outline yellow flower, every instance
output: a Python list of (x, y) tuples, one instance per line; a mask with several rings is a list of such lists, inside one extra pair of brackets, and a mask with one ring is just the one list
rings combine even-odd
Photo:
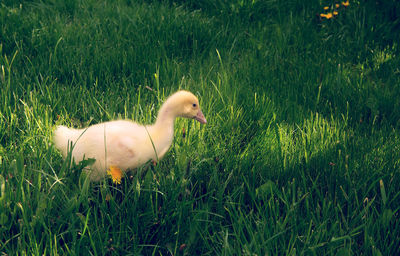
[(328, 19), (330, 19), (334, 16), (333, 15), (332, 13), (329, 13), (325, 14), (320, 14), (320, 17)]
[(349, 6), (349, 1), (345, 1), (347, 2), (342, 2), (342, 5), (346, 7)]
[(338, 8), (340, 7), (340, 4), (335, 4), (335, 7)]
[(322, 9), (327, 10), (330, 8), (327, 6), (326, 6)]
[(108, 171), (107, 169), (107, 174), (111, 177), (112, 181), (116, 184), (121, 184), (122, 174), (122, 172), (120, 168), (114, 166), (110, 166), (109, 169)]
[(335, 16), (339, 14), (338, 13), (337, 11), (333, 11), (333, 15)]

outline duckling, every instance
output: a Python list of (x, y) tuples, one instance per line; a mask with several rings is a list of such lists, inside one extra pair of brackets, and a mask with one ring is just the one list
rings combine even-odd
[(124, 120), (120, 120), (105, 122), (93, 125), (83, 129), (79, 129), (69, 128), (65, 126), (58, 126), (53, 135), (53, 141), (56, 148), (61, 151), (64, 158), (68, 155), (68, 150), (72, 150), (72, 158), (75, 163), (79, 163), (81, 160), (92, 158), (96, 160), (88, 169), (90, 179), (93, 181), (99, 181), (105, 177), (109, 168), (117, 167), (123, 172), (134, 169), (144, 164), (150, 160), (157, 161), (163, 157), (172, 144), (174, 132), (174, 122), (177, 117), (191, 118), (196, 120), (203, 124), (207, 123), (206, 119), (200, 109), (199, 102), (196, 96), (189, 91), (181, 90), (171, 95), (162, 105), (158, 113), (155, 123), (151, 125), (141, 125), (132, 121)]

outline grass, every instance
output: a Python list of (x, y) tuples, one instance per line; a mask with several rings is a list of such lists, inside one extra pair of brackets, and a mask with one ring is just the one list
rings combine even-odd
[[(340, 7), (335, 18), (327, 20), (318, 17), (324, 6), (335, 6), (332, 1), (173, 1), (42, 0), (38, 1), (4, 1), (0, 7), (0, 249), (2, 255), (350, 255), (396, 255), (400, 253), (400, 156), (399, 53), (398, 48), (399, 4), (395, 1), (351, 1), (348, 7)], [(152, 123), (163, 100), (178, 88), (187, 89), (197, 94), (208, 123), (203, 127), (191, 120), (176, 120), (175, 139), (169, 152), (156, 166), (146, 165), (117, 185), (108, 180), (91, 184), (81, 171), (85, 164), (69, 165), (51, 143), (51, 131), (59, 124), (79, 127), (119, 118), (134, 119), (142, 123)]]

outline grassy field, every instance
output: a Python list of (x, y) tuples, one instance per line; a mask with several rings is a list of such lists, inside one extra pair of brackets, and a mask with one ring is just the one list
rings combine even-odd
[[(338, 1), (262, 0), (149, 1), (121, 0), (5, 0), (0, 5), (0, 255), (400, 255), (400, 60), (399, 53), (400, 5), (396, 0), (378, 1), (350, 1), (347, 7)], [(85, 164), (69, 165), (51, 143), (51, 134), (56, 125), (82, 127), (112, 119), (134, 119), (141, 123), (152, 123), (163, 100), (178, 88), (190, 90), (197, 95), (208, 123), (202, 126), (195, 121), (178, 119), (175, 126), (175, 139), (169, 153), (155, 166), (147, 164), (117, 185), (108, 180), (91, 184), (81, 171)], [(338, 11), (330, 20), (319, 15)]]

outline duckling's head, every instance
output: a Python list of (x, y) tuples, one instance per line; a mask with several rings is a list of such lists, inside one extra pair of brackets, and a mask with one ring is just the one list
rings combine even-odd
[(175, 93), (169, 97), (165, 103), (169, 111), (173, 112), (175, 116), (195, 119), (196, 120), (203, 124), (207, 123), (206, 119), (200, 109), (199, 102), (196, 96), (188, 91), (182, 90)]

